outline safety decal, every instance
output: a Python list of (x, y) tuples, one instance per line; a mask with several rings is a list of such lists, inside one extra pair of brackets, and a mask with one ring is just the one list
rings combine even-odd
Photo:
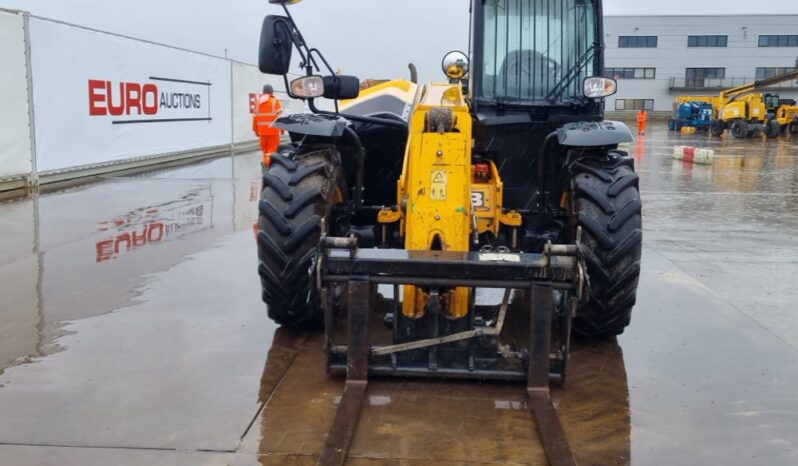
[(430, 196), (432, 200), (446, 200), (447, 180), (447, 175), (446, 171), (442, 170), (433, 170), (431, 173), (431, 194)]

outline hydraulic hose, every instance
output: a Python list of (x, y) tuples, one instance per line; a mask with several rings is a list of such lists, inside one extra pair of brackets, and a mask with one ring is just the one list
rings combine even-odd
[(356, 153), (358, 167), (356, 177), (356, 182), (355, 205), (357, 210), (362, 209), (363, 199), (364, 173), (365, 167), (365, 153), (360, 139), (356, 132), (351, 127), (347, 126), (344, 130), (344, 133), (348, 136), (353, 139), (353, 144), (355, 147), (355, 155)]
[(546, 187), (545, 183), (546, 171), (546, 161), (547, 149), (553, 139), (557, 137), (557, 132), (553, 131), (546, 136), (541, 147), (538, 158), (538, 184), (540, 192), (540, 208), (545, 211), (546, 203)]

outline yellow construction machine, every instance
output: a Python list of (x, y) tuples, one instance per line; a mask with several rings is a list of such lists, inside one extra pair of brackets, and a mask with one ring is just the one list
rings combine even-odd
[[(291, 16), (288, 0), (269, 0), (282, 7), (282, 13), (264, 18), (258, 65), (263, 73), (282, 75), (289, 95), (305, 101), (312, 113), (288, 115), (274, 124), (290, 134), (291, 144), (282, 145), (263, 174), (258, 243), (262, 295), (272, 319), (286, 326), (324, 326), (328, 368), (346, 372), (348, 382), (318, 464), (343, 464), (370, 376), (438, 377), (524, 381), (530, 406), (551, 465), (576, 464), (548, 392), (550, 381), (564, 381), (572, 331), (592, 338), (618, 335), (629, 323), (636, 296), (641, 254), (641, 203), (633, 159), (617, 147), (634, 139), (624, 123), (604, 121), (604, 98), (616, 92), (616, 82), (601, 76), (604, 64), (601, 0), (526, 1), (480, 0), (471, 1), (471, 56), (453, 51), (443, 58), (444, 82), (420, 85), (415, 78), (385, 82), (361, 91), (358, 77), (337, 75), (319, 50), (308, 45)], [(303, 76), (289, 82), (287, 76), (295, 49)], [(510, 299), (525, 303), (519, 316), (507, 310)], [(326, 112), (316, 104), (319, 98), (331, 99)]]
[(798, 130), (798, 121), (795, 117), (795, 100), (780, 99), (777, 94), (754, 92), (758, 89), (798, 78), (798, 70), (756, 81), (722, 91), (719, 96), (717, 119), (713, 121), (709, 131), (714, 136), (721, 136), (728, 128), (734, 138), (747, 138), (763, 133), (772, 138), (781, 134)]
[[(780, 134), (798, 134), (798, 106), (794, 99), (781, 99), (779, 107), (775, 111), (772, 121), (778, 123)], [(776, 129), (775, 125), (768, 124), (772, 127), (772, 133), (774, 138), (776, 134)]]

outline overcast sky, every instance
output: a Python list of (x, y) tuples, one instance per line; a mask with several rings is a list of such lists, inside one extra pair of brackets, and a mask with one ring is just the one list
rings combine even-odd
[[(447, 50), (468, 48), (468, 0), (307, 0), (291, 9), (308, 42), (321, 49), (336, 68), (363, 78), (399, 77), (407, 75), (406, 64), (412, 61), (418, 66), (422, 80), (441, 79), (440, 60)], [(138, 0), (132, 1), (110, 0), (0, 0), (0, 7), (23, 9), (37, 15), (108, 31), (223, 56), (226, 48), (230, 58), (255, 63), (260, 26), (263, 16), (270, 13), (279, 13), (279, 7), (269, 4), (267, 0)], [(798, 0), (772, 0), (768, 1), (732, 0), (701, 2), (694, 0), (605, 0), (605, 13), (614, 15), (655, 14), (717, 14), (720, 4), (726, 14), (798, 14)]]

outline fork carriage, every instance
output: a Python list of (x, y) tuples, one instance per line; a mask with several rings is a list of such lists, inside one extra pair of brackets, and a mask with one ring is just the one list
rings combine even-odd
[[(329, 369), (347, 372), (343, 397), (318, 464), (342, 464), (364, 400), (369, 376), (443, 377), (526, 381), (529, 407), (532, 411), (550, 463), (556, 465), (576, 464), (549, 394), (550, 383), (564, 381), (570, 346), (571, 322), (583, 293), (584, 269), (578, 245), (547, 245), (541, 254), (518, 254), (503, 252), (412, 251), (393, 249), (357, 249), (355, 238), (322, 237), (314, 271), (325, 316), (325, 342)], [(473, 305), (467, 317), (454, 321), (441, 314), (440, 297), (455, 287), (504, 289), (504, 294), (499, 307)], [(413, 285), (429, 292), (424, 318), (412, 320), (402, 315), (399, 287), (403, 285)], [(511, 290), (517, 290), (527, 312), (509, 315)], [(380, 285), (389, 285), (393, 292), (387, 308), (378, 302)]]

